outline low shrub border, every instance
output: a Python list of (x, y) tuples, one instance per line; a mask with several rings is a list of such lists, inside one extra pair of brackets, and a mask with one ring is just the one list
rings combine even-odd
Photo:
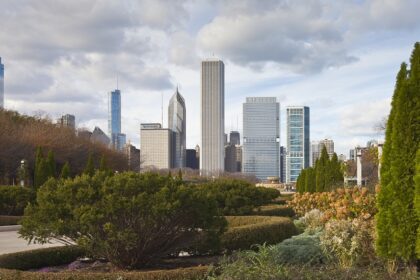
[[(54, 247), (38, 249), (14, 253), (0, 255), (0, 268), (23, 270), (34, 269), (50, 266), (54, 266), (66, 264), (76, 260), (78, 257), (82, 257), (85, 253), (80, 247), (73, 245), (75, 246), (70, 246)], [(1, 280), (4, 279), (0, 277)]]
[(0, 215), (0, 226), (17, 225), (19, 221), (22, 217), (23, 216), (6, 216)]
[(295, 216), (295, 214), (294, 210), (286, 205), (271, 204), (269, 205), (261, 206), (254, 210), (253, 214), (261, 216), (274, 216), (287, 217), (291, 217)]
[(298, 231), (291, 219), (286, 217), (251, 216), (226, 216), (229, 226), (228, 231), (223, 234), (221, 238), (222, 248), (223, 248), (229, 251), (241, 249), (248, 249), (257, 244), (276, 244), (294, 235), (298, 234)]
[(94, 280), (98, 279), (103, 280), (165, 280), (192, 280), (205, 279), (208, 272), (208, 266), (196, 266), (198, 267), (165, 270), (147, 271), (138, 271), (104, 272), (65, 272), (51, 273), (31, 272), (12, 270), (0, 269), (0, 280), (14, 280), (18, 279), (25, 280)]

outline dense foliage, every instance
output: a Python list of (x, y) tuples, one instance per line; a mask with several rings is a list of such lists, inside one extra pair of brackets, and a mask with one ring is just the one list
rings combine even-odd
[(298, 178), (296, 183), (296, 187), (299, 193), (308, 192), (312, 193), (315, 192), (322, 192), (331, 190), (343, 184), (343, 174), (341, 165), (335, 153), (333, 155), (330, 160), (325, 145), (322, 150), (320, 158), (316, 162), (314, 167), (307, 168), (302, 170)]
[(199, 188), (183, 185), (181, 181), (171, 177), (148, 173), (141, 174), (129, 172), (110, 176), (105, 172), (96, 172), (94, 176), (83, 175), (73, 179), (61, 180), (49, 179), (38, 191), (36, 204), (30, 205), (25, 211), (20, 234), (29, 241), (45, 242), (52, 238), (64, 241), (72, 240), (76, 242), (93, 256), (106, 258), (116, 266), (130, 268), (142, 267), (153, 261), (172, 254), (191, 243), (199, 233), (205, 232), (208, 239), (216, 243), (220, 234), (225, 230), (226, 222), (220, 214), (217, 204), (207, 192)]
[(86, 163), (89, 152), (93, 153), (95, 164), (99, 164), (99, 160), (102, 155), (106, 156), (110, 166), (113, 170), (126, 170), (128, 166), (126, 156), (119, 152), (110, 149), (98, 143), (93, 143), (89, 140), (77, 135), (73, 130), (63, 127), (58, 127), (46, 118), (25, 116), (13, 111), (4, 110), (0, 110), (0, 147), (8, 147), (0, 149), (0, 184), (12, 184), (13, 180), (17, 181), (19, 168), (22, 159), (27, 159), (29, 175), (27, 179), (32, 186), (35, 167), (36, 148), (41, 146), (44, 151), (53, 151), (57, 169), (60, 170), (65, 163), (69, 161), (72, 176), (82, 173)]
[(377, 234), (377, 251), (381, 256), (394, 261), (411, 262), (416, 260), (415, 250), (419, 220), (415, 212), (414, 199), (415, 184), (414, 177), (416, 172), (415, 163), (416, 153), (419, 147), (420, 139), (420, 43), (416, 42), (410, 61), (411, 69), (407, 71), (407, 65), (403, 63), (398, 74), (386, 130), (381, 173), (381, 187), (378, 197)]
[(35, 192), (31, 189), (25, 187), (15, 186), (0, 186), (0, 215), (14, 215), (19, 216), (23, 215), (24, 210), (27, 205), (35, 200)]
[(280, 196), (280, 192), (274, 189), (261, 187), (256, 187), (252, 184), (244, 180), (225, 178), (221, 178), (201, 185), (200, 188), (207, 192), (209, 196), (213, 197), (217, 202), (219, 208), (223, 210), (223, 215), (241, 215), (250, 214), (253, 212), (254, 208), (268, 203), (279, 196)]
[(40, 268), (47, 266), (53, 266), (65, 264), (69, 263), (84, 255), (85, 251), (77, 246), (65, 246), (61, 247), (55, 247), (38, 249), (21, 252), (0, 255), (0, 268), (23, 270), (33, 269)]
[(292, 217), (296, 214), (295, 213), (294, 210), (286, 205), (272, 204), (267, 204), (269, 205), (264, 205), (259, 207), (255, 210), (253, 214), (255, 215), (268, 216)]

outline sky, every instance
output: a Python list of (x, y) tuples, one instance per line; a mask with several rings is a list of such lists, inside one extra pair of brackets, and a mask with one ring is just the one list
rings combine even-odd
[(281, 107), (281, 145), (286, 143), (286, 106), (310, 106), (311, 140), (334, 139), (336, 153), (348, 155), (348, 150), (357, 145), (364, 146), (369, 139), (382, 139), (384, 134), (375, 128), (389, 113), (396, 75), (402, 62), (408, 62), (415, 42), (420, 40), (420, 0), (334, 0), (232, 0), (228, 1), (214, 0), (42, 0), (0, 0), (0, 56), (5, 67), (5, 108), (28, 114), (42, 114), (54, 119), (63, 114), (75, 114), (78, 127), (92, 129), (96, 126), (107, 132), (107, 93), (118, 86), (122, 93), (122, 131), (135, 146), (139, 147), (141, 122), (161, 122), (162, 116), (161, 106), (163, 97), (163, 125), (167, 126), (167, 103), (177, 87), (186, 100), (187, 114), (187, 148), (193, 148), (200, 143), (200, 60), (216, 57), (225, 62), (225, 131), (242, 130), (242, 106), (246, 97), (257, 96), (277, 97)]

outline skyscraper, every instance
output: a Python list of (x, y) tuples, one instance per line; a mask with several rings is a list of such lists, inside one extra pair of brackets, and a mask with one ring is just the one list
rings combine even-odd
[(224, 64), (221, 60), (211, 59), (202, 62), (201, 69), (201, 131), (200, 162), (201, 174), (206, 176), (213, 175), (217, 175), (224, 170), (224, 85)]
[(309, 167), (310, 153), (310, 111), (309, 107), (304, 106), (300, 107), (287, 107), (287, 145), (286, 168), (286, 183), (296, 182), (297, 179), (302, 169)]
[(0, 58), (0, 109), (4, 108), (4, 66), (1, 62), (1, 56)]
[(331, 159), (334, 153), (334, 141), (330, 139), (323, 139), (325, 140), (316, 141), (312, 141), (311, 144), (311, 166), (315, 166), (316, 160), (320, 158), (323, 147), (325, 146), (330, 159)]
[(281, 183), (285, 183), (286, 181), (285, 176), (286, 178), (286, 149), (284, 146), (280, 146), (280, 181)]
[(240, 133), (237, 131), (231, 131), (230, 133), (230, 137), (229, 141), (231, 145), (240, 145)]
[(173, 131), (172, 144), (172, 168), (182, 168), (186, 167), (186, 110), (185, 101), (179, 92), (177, 88), (175, 93), (170, 100), (168, 108), (168, 128)]
[(243, 105), (243, 162), (242, 169), (244, 173), (254, 175), (261, 180), (265, 180), (269, 177), (280, 177), (280, 106), (275, 97), (247, 97), (246, 101)]
[(121, 133), (121, 91), (117, 89), (108, 93), (108, 129), (109, 137), (111, 140), (111, 146), (115, 149), (122, 150), (125, 145), (126, 140), (125, 135)]
[(173, 134), (171, 130), (163, 128), (160, 123), (141, 123), (140, 138), (140, 157), (142, 161), (142, 165), (146, 168), (171, 169), (172, 157), (171, 147), (172, 139), (171, 140)]

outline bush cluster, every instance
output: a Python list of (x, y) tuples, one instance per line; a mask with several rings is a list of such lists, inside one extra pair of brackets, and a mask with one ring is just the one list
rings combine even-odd
[(20, 233), (26, 240), (44, 243), (51, 239), (76, 242), (93, 256), (107, 259), (116, 266), (124, 268), (139, 268), (172, 254), (187, 246), (200, 234), (206, 233), (207, 241), (217, 245), (221, 233), (225, 230), (226, 220), (222, 217), (215, 201), (207, 192), (194, 186), (185, 186), (181, 181), (168, 176), (162, 176), (151, 173), (140, 173), (128, 172), (110, 176), (105, 172), (96, 172), (94, 176), (83, 175), (72, 179), (61, 180), (49, 179), (37, 192), (37, 203), (26, 208)]
[(85, 251), (81, 248), (77, 246), (63, 246), (61, 247), (55, 247), (38, 249), (21, 252), (0, 255), (0, 268), (22, 270), (34, 269), (49, 266), (55, 266), (69, 263), (84, 255)]
[(329, 220), (332, 218), (342, 219), (362, 217), (366, 219), (372, 218), (376, 212), (376, 199), (374, 194), (369, 193), (366, 188), (356, 188), (340, 188), (330, 192), (295, 194), (292, 200), (288, 201), (288, 205), (293, 208), (296, 214), (303, 216), (306, 213), (313, 209), (317, 209), (323, 212), (325, 220)]
[(250, 249), (253, 245), (260, 244), (276, 244), (294, 235), (298, 232), (291, 219), (284, 217), (251, 216), (226, 216), (229, 226), (227, 232), (225, 232), (221, 238), (222, 247), (229, 251), (241, 249)]
[(24, 187), (16, 186), (0, 186), (0, 215), (14, 215), (19, 216), (23, 215), (25, 207), (31, 202), (35, 201), (35, 193), (32, 189)]
[(265, 216), (275, 216), (288, 217), (292, 217), (296, 214), (292, 208), (285, 205), (273, 204), (268, 204), (270, 205), (265, 205), (261, 206), (254, 210), (254, 214), (256, 215)]
[(274, 189), (261, 187), (256, 187), (252, 184), (243, 180), (227, 178), (221, 178), (201, 185), (200, 187), (206, 191), (210, 197), (213, 197), (217, 202), (219, 208), (222, 209), (224, 215), (246, 215), (251, 214), (254, 208), (271, 202), (274, 199), (280, 196), (280, 192)]
[(51, 273), (31, 272), (0, 269), (0, 279), (5, 280), (14, 280), (18, 279), (27, 280), (102, 280), (197, 280), (205, 279), (208, 272), (208, 267), (204, 266), (197, 266), (199, 267), (164, 270), (146, 271), (137, 271), (129, 272), (125, 271), (113, 272), (69, 272)]

